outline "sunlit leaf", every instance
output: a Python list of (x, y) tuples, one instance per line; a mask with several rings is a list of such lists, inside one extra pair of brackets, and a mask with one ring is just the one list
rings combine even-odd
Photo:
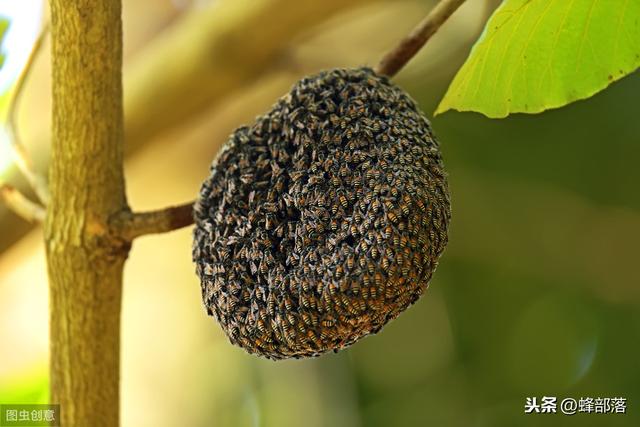
[(505, 0), (490, 19), (484, 31), (464, 65), (459, 71), (437, 109), (436, 114), (452, 109), (460, 111), (476, 111), (493, 118), (500, 118), (516, 112), (533, 113), (563, 106), (574, 101), (587, 98), (604, 89), (611, 83), (636, 70), (640, 65), (640, 0)]

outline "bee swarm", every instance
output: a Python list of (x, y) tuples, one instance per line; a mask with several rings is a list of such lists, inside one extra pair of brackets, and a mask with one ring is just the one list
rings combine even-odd
[(274, 359), (314, 356), (346, 347), (362, 337), (376, 332), (418, 299), (426, 288), (446, 244), (451, 202), (438, 144), (427, 120), (407, 93), (367, 68), (330, 70), (301, 80), (263, 116), (250, 126), (239, 127), (231, 136), (212, 165), (210, 175), (203, 184), (195, 211), (196, 221), (193, 252), (207, 313), (215, 316), (231, 341), (250, 352)]

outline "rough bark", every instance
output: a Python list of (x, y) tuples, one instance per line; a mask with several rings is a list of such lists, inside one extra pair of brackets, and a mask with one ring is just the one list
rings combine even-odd
[(62, 426), (117, 426), (119, 421), (119, 348), (122, 272), (129, 244), (109, 234), (108, 217), (127, 209), (122, 168), (123, 153), (122, 64), (121, 0), (51, 0), (53, 81), (53, 123), (51, 161), (49, 176), (51, 195), (45, 227), (48, 268), (50, 283), (51, 401), (61, 404)]

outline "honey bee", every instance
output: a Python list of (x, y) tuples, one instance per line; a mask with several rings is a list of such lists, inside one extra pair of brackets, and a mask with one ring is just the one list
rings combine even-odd
[(367, 270), (371, 276), (372, 275), (373, 275), (375, 271), (375, 265), (371, 262), (367, 264)]
[(266, 330), (264, 321), (262, 319), (258, 319), (256, 323), (256, 326), (259, 331), (264, 334), (266, 333)]
[(365, 274), (363, 277), (363, 283), (367, 288), (370, 285), (371, 281), (369, 275)]
[(356, 315), (359, 313), (358, 306), (354, 304), (352, 305), (347, 306), (347, 310), (349, 313), (350, 314), (355, 316)]
[(342, 207), (345, 209), (348, 207), (348, 202), (346, 197), (342, 194), (339, 197), (339, 201)]
[(284, 299), (284, 303), (286, 310), (290, 312), (293, 308), (293, 304), (290, 298), (289, 297), (285, 297)]
[(268, 314), (272, 317), (275, 316), (275, 308), (276, 304), (275, 297), (273, 293), (271, 293), (267, 299), (267, 310)]
[(361, 288), (362, 296), (364, 299), (368, 299), (370, 295), (369, 294), (369, 288), (366, 283), (364, 283), (365, 285), (366, 286)]
[(384, 278), (382, 274), (378, 272), (376, 272), (374, 276), (374, 279), (376, 286), (381, 287), (382, 287)]
[(392, 202), (390, 200), (386, 200), (384, 203), (385, 208), (389, 211), (393, 210), (394, 206)]
[(299, 322), (296, 326), (297, 332), (298, 330), (299, 335), (304, 335), (306, 332), (306, 328), (305, 328), (303, 323), (301, 322)]
[(311, 317), (308, 313), (304, 312), (302, 312), (301, 315), (301, 317), (303, 321), (306, 325), (310, 326), (312, 325), (312, 321)]
[(360, 284), (357, 280), (352, 282), (350, 288), (352, 293), (357, 294), (359, 293), (360, 289)]
[(385, 299), (387, 299), (388, 300), (393, 298), (396, 294), (396, 292), (394, 288), (388, 287), (385, 290)]
[(359, 258), (359, 261), (358, 261), (361, 268), (365, 268), (366, 266), (366, 259), (363, 257)]
[(287, 313), (286, 316), (288, 322), (293, 326), (295, 326), (296, 322), (295, 316), (291, 313)]
[(353, 270), (355, 261), (354, 262), (354, 257), (351, 255), (347, 257), (346, 263), (347, 269), (352, 270)]
[(411, 270), (410, 268), (410, 264), (406, 263), (402, 265), (401, 272), (404, 277), (408, 276)]
[(377, 289), (375, 287), (371, 287), (369, 290), (369, 292), (371, 296), (372, 299), (375, 299), (377, 296)]
[(333, 282), (328, 285), (329, 293), (329, 295), (325, 294), (328, 298), (330, 294), (332, 296), (336, 295), (339, 289), (339, 287)]
[(301, 302), (303, 307), (308, 309), (309, 308), (311, 307), (311, 304), (309, 300), (309, 296), (305, 293), (304, 294), (300, 294), (300, 302)]
[(378, 248), (375, 246), (374, 245), (371, 249), (371, 255), (373, 259), (377, 259), (378, 255)]
[(409, 215), (410, 210), (409, 208), (409, 204), (405, 203), (407, 202), (402, 202), (400, 205), (401, 212), (406, 216)]
[(326, 318), (321, 321), (321, 326), (325, 327), (326, 328), (330, 328), (334, 326), (335, 322), (333, 319), (329, 318)]

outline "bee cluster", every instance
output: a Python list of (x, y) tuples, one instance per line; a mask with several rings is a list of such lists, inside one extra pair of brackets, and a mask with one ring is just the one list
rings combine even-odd
[(207, 312), (215, 316), (231, 341), (250, 352), (274, 359), (314, 356), (350, 345), (363, 336), (375, 333), (423, 294), (446, 244), (451, 202), (438, 144), (428, 121), (405, 92), (368, 68), (330, 70), (301, 80), (265, 115), (257, 118), (253, 125), (239, 128), (229, 138), (211, 167), (211, 174), (203, 184), (195, 211), (196, 221), (193, 254)]

